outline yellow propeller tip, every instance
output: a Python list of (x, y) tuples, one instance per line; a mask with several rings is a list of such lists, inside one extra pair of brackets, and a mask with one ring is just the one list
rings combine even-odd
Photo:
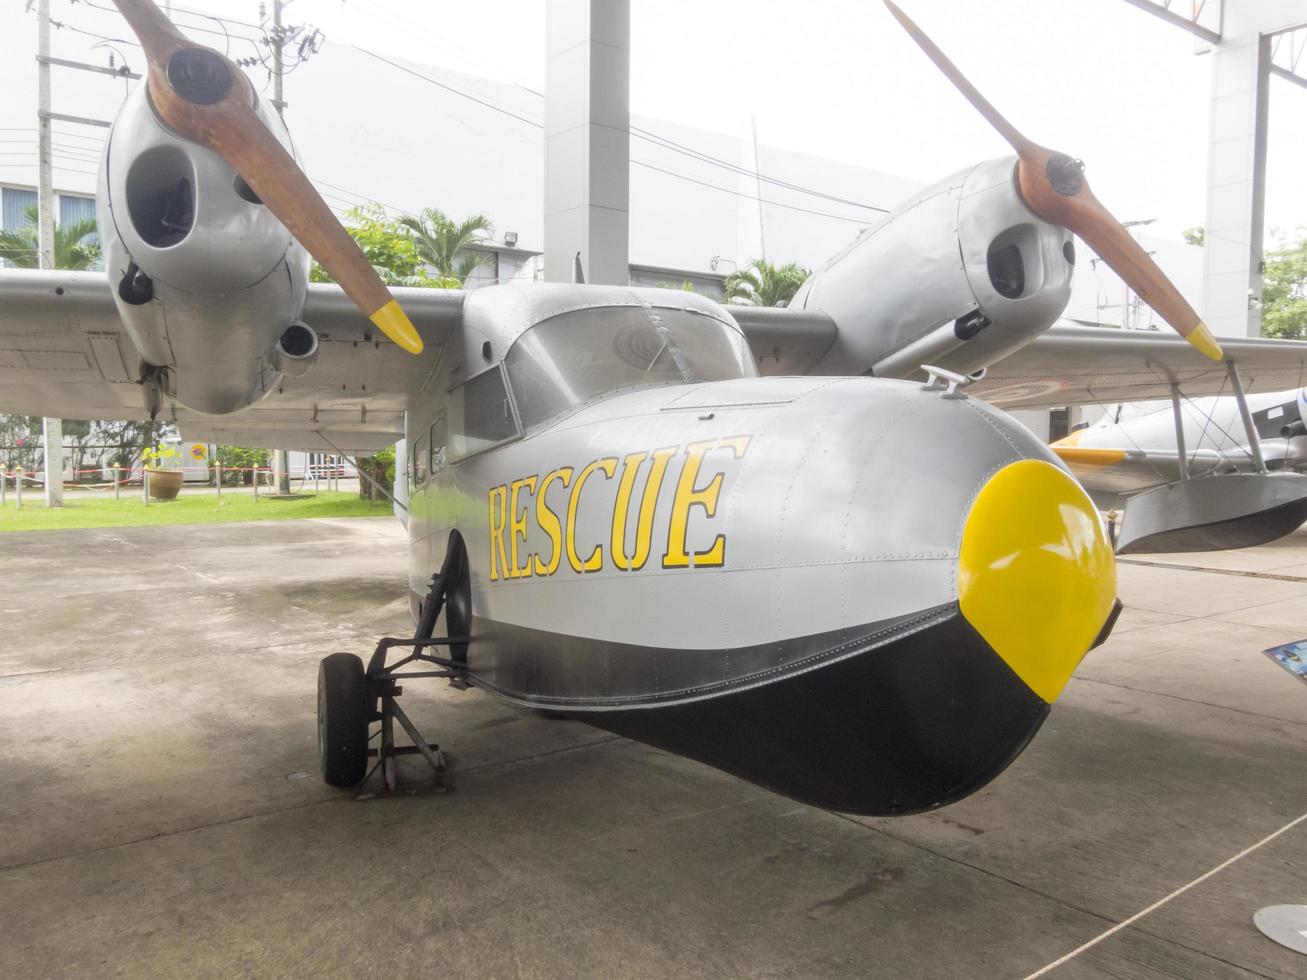
[(1194, 329), (1188, 334), (1186, 338), (1190, 344), (1207, 357), (1215, 361), (1221, 361), (1224, 356), (1223, 350), (1207, 326), (1200, 321)]
[(393, 299), (370, 315), (369, 319), (398, 346), (415, 355), (421, 353), (424, 346), (421, 338), (397, 300)]

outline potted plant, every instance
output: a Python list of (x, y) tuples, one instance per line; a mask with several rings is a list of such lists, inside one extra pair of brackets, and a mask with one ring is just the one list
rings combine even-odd
[(180, 453), (168, 446), (155, 445), (144, 450), (142, 454), (143, 470), (148, 481), (148, 492), (151, 497), (160, 500), (171, 500), (176, 498), (182, 487), (184, 476), (182, 469), (165, 469), (161, 467), (164, 460), (178, 457)]

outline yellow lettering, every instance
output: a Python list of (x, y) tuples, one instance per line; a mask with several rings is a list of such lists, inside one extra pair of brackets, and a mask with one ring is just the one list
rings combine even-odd
[(569, 563), (576, 572), (591, 572), (602, 568), (602, 546), (597, 545), (588, 558), (581, 560), (576, 547), (577, 515), (581, 492), (586, 482), (596, 470), (602, 469), (607, 478), (611, 479), (615, 474), (618, 461), (615, 457), (608, 457), (588, 463), (576, 478), (568, 504), (566, 534), (566, 549)]
[(537, 477), (531, 476), (513, 482), (511, 486), (510, 499), (511, 509), (509, 521), (509, 545), (511, 564), (508, 570), (509, 577), (517, 578), (530, 576), (530, 556), (527, 556), (527, 562), (524, 567), (519, 561), (519, 539), (525, 544), (527, 530), (526, 507), (519, 508), (519, 493), (524, 487), (533, 493), (537, 482)]
[[(724, 477), (722, 473), (716, 473), (705, 487), (696, 490), (695, 485), (705, 453), (720, 448), (731, 448), (737, 460), (743, 455), (750, 439), (747, 435), (692, 443), (685, 450), (686, 459), (680, 474), (670, 516), (667, 549), (662, 563), (664, 568), (681, 568), (691, 566), (691, 557), (687, 550), (687, 536), (690, 511), (693, 506), (702, 506), (709, 518), (714, 517)], [(724, 562), (725, 536), (719, 534), (706, 551), (693, 553), (694, 567), (720, 567)]]
[(651, 547), (652, 530), (659, 493), (669, 460), (677, 453), (677, 448), (655, 450), (639, 507), (634, 555), (626, 555), (626, 533), (631, 498), (639, 468), (649, 454), (645, 452), (632, 453), (624, 459), (622, 477), (618, 489), (613, 518), (611, 552), (614, 564), (622, 570), (640, 570), (647, 561)]
[(501, 577), (500, 568), (505, 576), (509, 574), (505, 553), (504, 535), (507, 513), (507, 486), (501, 485), (489, 489), (489, 523), (491, 567), (490, 572), (490, 581), (498, 581)]
[(561, 525), (557, 514), (549, 508), (547, 501), (547, 493), (550, 486), (555, 480), (559, 480), (565, 490), (568, 486), (574, 471), (571, 467), (561, 467), (552, 471), (543, 478), (535, 495), (536, 522), (551, 543), (551, 556), (548, 562), (543, 562), (540, 554), (534, 555), (534, 574), (538, 576), (553, 575), (558, 568), (562, 554), (562, 538)]

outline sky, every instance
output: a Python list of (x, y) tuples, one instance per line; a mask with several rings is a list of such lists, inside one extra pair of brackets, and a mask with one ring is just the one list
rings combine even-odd
[[(877, 0), (632, 0), (632, 111), (706, 129), (741, 133), (753, 116), (763, 142), (930, 182), (977, 160), (1005, 153), (1008, 148), (943, 79)], [(1158, 219), (1152, 230), (1169, 238), (1204, 221), (1210, 71), (1197, 39), (1118, 0), (902, 0), (901, 5), (1007, 117), (1033, 140), (1085, 159), (1094, 192), (1123, 220)], [(328, 37), (543, 90), (544, 0), (499, 0), (492, 4), (376, 0), (295, 0), (290, 15), (316, 23)], [(1307, 91), (1272, 78), (1267, 227), (1307, 227), (1307, 196), (1302, 190), (1300, 161), (1307, 158)]]
[[(974, 161), (1006, 153), (1008, 148), (947, 83), (876, 0), (632, 0), (632, 112), (709, 130), (740, 134), (755, 119), (760, 142), (931, 182)], [(1170, 239), (1203, 221), (1210, 80), (1209, 59), (1196, 53), (1198, 40), (1118, 0), (902, 0), (902, 5), (1000, 110), (1031, 139), (1085, 159), (1094, 193), (1122, 220), (1158, 219), (1150, 230)], [(329, 41), (543, 90), (545, 0), (499, 0), (488, 4), (426, 0), (292, 0), (286, 17), (318, 26)], [(1267, 227), (1288, 230), (1307, 225), (1307, 195), (1302, 192), (1300, 161), (1307, 158), (1307, 91), (1272, 78)], [(186, 0), (172, 6), (258, 22), (256, 0)], [(112, 15), (91, 9), (109, 0), (52, 0), (53, 17), (102, 27)], [(393, 98), (422, 99), (421, 90), (398, 89)], [(486, 125), (514, 125), (488, 112)], [(251, 53), (237, 40), (231, 54)], [(294, 74), (285, 81), (293, 100)]]

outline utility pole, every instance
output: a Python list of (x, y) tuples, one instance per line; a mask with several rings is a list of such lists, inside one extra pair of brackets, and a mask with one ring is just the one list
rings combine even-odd
[(55, 268), (54, 225), (53, 157), (51, 127), (50, 24), (50, 0), (40, 0), (38, 11), (38, 131), (39, 149), (38, 188), (38, 237), (39, 267), (43, 269)]
[(757, 134), (756, 115), (752, 113), (750, 117), (753, 149), (753, 167), (755, 171), (759, 232), (761, 259), (766, 262), (765, 225), (761, 166), (759, 158), (759, 147)]
[[(272, 39), (273, 61), (273, 103), (280, 117), (284, 118), (284, 110), (285, 106), (283, 84), (285, 35), (284, 37), (282, 16), (285, 3), (281, 0), (273, 0), (273, 24)], [(283, 449), (274, 450), (273, 456), (276, 493), (280, 495), (290, 495), (290, 487), (288, 452)]]
[[(1128, 284), (1123, 279), (1123, 296), (1121, 308), (1122, 330), (1132, 329), (1130, 323), (1132, 293)], [(1151, 218), (1123, 222), (1123, 226), (1133, 238), (1135, 233), (1131, 230), (1136, 227), (1149, 225), (1155, 222), (1157, 218)]]
[(283, 22), (282, 17), (285, 0), (273, 0), (273, 32), (272, 43), (274, 62), (274, 74), (273, 81), (274, 91), (273, 98), (278, 114), (284, 118), (284, 106), (283, 78), (284, 60), (283, 55), (284, 45)]
[[(50, 32), (50, 0), (40, 0), (38, 11), (38, 127), (39, 156), (38, 177), (38, 256), (40, 269), (55, 269), (55, 232), (53, 176), (53, 159), (51, 127)], [(43, 424), (45, 467), (45, 492), (47, 507), (61, 507), (63, 502), (63, 460), (61, 419), (45, 417)]]

